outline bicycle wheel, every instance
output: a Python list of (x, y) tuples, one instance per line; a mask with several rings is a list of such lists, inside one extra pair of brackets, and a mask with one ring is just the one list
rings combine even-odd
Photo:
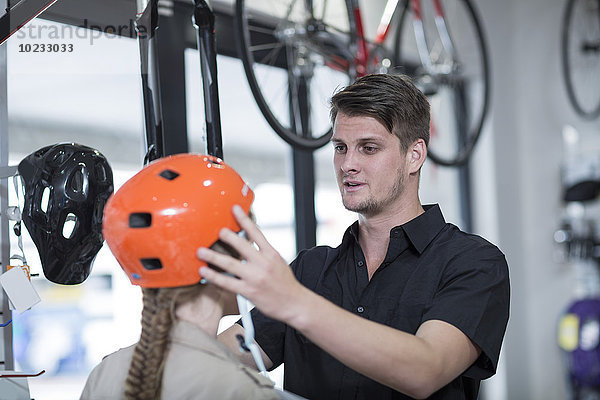
[(562, 41), (561, 46), (562, 56), (563, 74), (569, 100), (578, 114), (588, 119), (594, 119), (600, 116), (600, 0), (569, 0), (566, 7), (562, 27)]
[(445, 166), (457, 166), (467, 162), (479, 138), (488, 109), (490, 93), (490, 76), (486, 42), (478, 17), (471, 3), (467, 0), (423, 0), (419, 1), (421, 20), (413, 12), (410, 2), (405, 0), (401, 6), (400, 18), (395, 41), (395, 64), (400, 71), (411, 76), (416, 84), (429, 98), (431, 105), (431, 135), (428, 151), (429, 158), (437, 164)]
[(331, 136), (331, 125), (329, 119), (329, 99), (335, 90), (348, 84), (355, 77), (354, 54), (356, 35), (353, 21), (344, 0), (236, 0), (236, 32), (239, 52), (251, 91), (262, 114), (276, 133), (289, 144), (306, 149), (316, 149), (327, 143)]

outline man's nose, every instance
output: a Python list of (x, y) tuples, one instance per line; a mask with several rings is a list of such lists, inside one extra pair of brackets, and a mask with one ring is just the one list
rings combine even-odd
[(349, 150), (344, 154), (344, 157), (341, 164), (341, 170), (346, 173), (353, 172), (355, 172), (359, 170), (359, 158), (357, 154), (353, 151)]

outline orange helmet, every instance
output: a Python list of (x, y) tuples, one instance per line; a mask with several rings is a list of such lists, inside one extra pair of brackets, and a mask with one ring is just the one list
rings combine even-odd
[(115, 193), (110, 197), (104, 209), (103, 226), (103, 235), (110, 249), (133, 284), (150, 288), (184, 286), (198, 283), (201, 278), (197, 270), (207, 264), (196, 257), (196, 248), (212, 246), (218, 239), (219, 231), (225, 227), (235, 231), (241, 230), (232, 213), (232, 207), (238, 204), (248, 213), (255, 195), (235, 170), (216, 157), (204, 155), (180, 154), (155, 160), (130, 179)]

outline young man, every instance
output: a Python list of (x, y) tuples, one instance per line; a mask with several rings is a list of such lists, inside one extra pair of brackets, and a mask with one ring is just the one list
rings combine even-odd
[[(243, 262), (203, 248), (198, 250), (198, 257), (231, 273), (235, 278), (202, 267), (201, 274), (214, 284), (242, 294), (256, 305), (253, 315), (257, 339), (268, 368), (285, 363), (284, 388), (311, 399), (404, 399), (408, 398), (477, 399), (480, 381), (494, 374), (508, 318), (510, 290), (507, 265), (503, 254), (494, 246), (480, 237), (465, 233), (445, 221), (438, 205), (422, 206), (418, 194), (420, 170), (426, 158), (429, 135), (429, 105), (425, 96), (405, 76), (367, 75), (333, 96), (331, 114), (333, 125), (334, 166), (344, 207), (358, 214), (358, 221), (348, 228), (338, 248), (322, 246), (302, 251), (289, 267), (252, 222), (236, 207), (233, 212), (241, 226), (256, 246), (228, 230), (222, 230), (219, 237), (242, 254)], [(236, 347), (235, 335), (243, 330), (238, 324), (219, 336), (232, 348)]]

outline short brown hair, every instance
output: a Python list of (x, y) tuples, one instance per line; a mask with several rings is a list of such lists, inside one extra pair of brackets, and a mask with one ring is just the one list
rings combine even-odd
[(402, 149), (406, 151), (417, 139), (423, 139), (428, 146), (429, 141), (430, 107), (426, 96), (414, 85), (408, 76), (397, 74), (370, 74), (362, 77), (333, 95), (330, 102), (330, 119), (333, 126), (338, 113), (350, 116), (370, 116), (376, 119), (385, 126), (388, 130), (399, 138)]

